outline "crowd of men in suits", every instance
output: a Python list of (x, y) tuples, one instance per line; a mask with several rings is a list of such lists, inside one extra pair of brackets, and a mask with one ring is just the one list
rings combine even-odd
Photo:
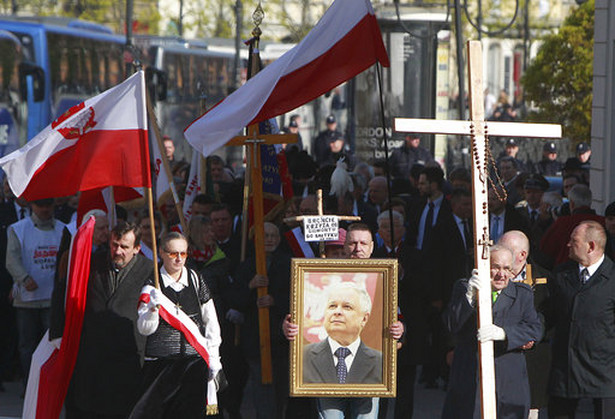
[[(476, 330), (475, 317), (474, 248), (471, 175), (467, 168), (448, 169), (448, 177), (420, 142), (420, 135), (408, 135), (402, 148), (392, 152), (387, 177), (386, 164), (358, 162), (336, 132), (335, 117), (327, 118), (329, 132), (317, 137), (314, 157), (298, 147), (289, 147), (286, 153), (294, 194), (277, 217), (265, 226), (268, 276), (256, 275), (252, 246), (247, 246), (247, 258), (241, 262), (240, 212), (242, 182), (219, 156), (211, 159), (215, 194), (198, 196), (193, 204), (189, 233), (188, 264), (203, 275), (212, 294), (222, 331), (221, 360), (230, 386), (220, 395), (220, 406), (226, 415), (238, 418), (246, 385), (260, 417), (310, 417), (316, 412), (310, 400), (288, 398), (288, 344), (280, 329), (289, 307), (291, 257), (318, 257), (319, 248), (301, 242), (301, 225), (283, 218), (317, 214), (316, 190), (323, 189), (325, 214), (358, 215), (371, 233), (374, 257), (399, 259), (399, 306), (405, 329), (398, 360), (397, 397), (395, 402), (380, 403), (380, 418), (392, 408), (396, 418), (412, 417), (414, 384), (450, 390), (443, 417), (471, 417), (476, 410), (476, 392), (471, 396), (455, 396), (454, 390), (469, 390), (460, 378), (459, 360), (475, 360), (477, 334), (496, 343), (496, 381), (501, 417), (525, 418), (529, 411), (548, 407), (550, 417), (573, 417), (579, 399), (592, 398), (604, 418), (613, 413), (615, 394), (615, 272), (611, 259), (615, 253), (615, 203), (608, 206), (604, 215), (592, 210), (592, 197), (588, 182), (588, 144), (577, 146), (577, 161), (555, 167), (554, 144), (545, 143), (543, 161), (531, 174), (516, 156), (517, 142), (510, 140), (493, 173), (488, 202), (490, 238), (499, 245), (492, 252), (492, 282), (494, 289), (494, 329)], [(56, 266), (55, 259), (64, 225), (71, 223), (77, 199), (72, 198), (26, 203), (12, 196), (5, 182), (1, 216), (0, 250), (6, 261), (0, 272), (0, 383), (15, 376), (20, 362), (25, 378), (33, 349), (47, 327)], [(274, 386), (260, 385), (259, 343), (256, 312), (261, 306), (271, 309)], [(345, 174), (353, 188), (336, 188), (337, 194), (330, 195), (332, 174), (340, 156), (348, 163)], [(44, 260), (24, 260), (27, 238), (37, 237), (47, 250)], [(177, 218), (167, 209), (155, 220), (157, 236), (177, 226)], [(136, 209), (117, 213), (145, 231), (152, 228), (149, 219)], [(553, 190), (549, 177), (562, 176), (562, 190)], [(527, 373), (505, 380), (521, 364)], [(258, 298), (256, 289), (267, 285), (270, 294)], [(40, 297), (22, 299), (40, 287)], [(102, 236), (96, 246), (106, 247), (107, 236)], [(143, 249), (152, 248), (142, 234)], [(338, 257), (347, 257), (340, 243)], [(523, 397), (509, 397), (517, 389)], [(472, 403), (459, 406), (460, 398)], [(145, 258), (156, 256), (141, 250)], [(181, 186), (182, 168), (176, 183)]]

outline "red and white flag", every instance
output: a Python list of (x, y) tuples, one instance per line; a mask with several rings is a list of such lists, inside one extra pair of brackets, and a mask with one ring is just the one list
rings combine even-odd
[(22, 148), (0, 159), (0, 166), (7, 174), (10, 186), (15, 195), (31, 200), (72, 195), (77, 192), (110, 186), (151, 187), (151, 178), (149, 168), (149, 159), (145, 94), (145, 80), (143, 71), (139, 71), (122, 83), (70, 109), (44, 129)]
[(22, 417), (26, 419), (57, 419), (60, 414), (70, 381), (77, 357), (86, 303), (87, 289), (90, 270), (90, 264), (95, 218), (91, 217), (88, 221), (81, 226), (72, 241), (69, 262), (65, 309), (65, 324), (61, 343), (59, 351), (49, 340), (49, 331), (44, 336), (33, 355), (27, 384)]
[(274, 117), (303, 105), (363, 71), (378, 61), (384, 66), (388, 66), (389, 62), (375, 15), (369, 0), (335, 0), (311, 32), (297, 45), (246, 82), (245, 84), (188, 126), (184, 133), (188, 142), (206, 157), (225, 144), (244, 127)]
[(290, 247), (294, 257), (299, 258), (314, 258), (315, 256), (314, 252), (310, 246), (305, 240), (303, 232), (300, 227), (297, 227), (284, 233), (284, 235)]
[(186, 224), (189, 224), (192, 214), (192, 204), (196, 196), (201, 193), (202, 171), (202, 156), (197, 151), (193, 151), (192, 156), (192, 161), (190, 167), (190, 171), (186, 185), (183, 204), (183, 213)]

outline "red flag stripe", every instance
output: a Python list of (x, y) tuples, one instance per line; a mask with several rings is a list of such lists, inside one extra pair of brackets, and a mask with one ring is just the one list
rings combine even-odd
[(95, 130), (87, 133), (80, 138), (73, 147), (65, 148), (50, 156), (36, 171), (22, 195), (28, 200), (34, 200), (49, 197), (51, 188), (54, 196), (69, 196), (81, 190), (87, 190), (110, 186), (126, 186), (130, 187), (151, 186), (148, 164), (139, 164), (135, 155), (142, 156), (148, 151), (144, 149), (147, 143), (147, 133), (143, 130), (119, 130), (113, 131)]
[[(350, 32), (321, 56), (302, 67), (280, 78), (271, 94), (255, 118), (249, 124), (254, 124), (290, 111), (320, 96), (345, 81), (373, 65), (376, 61), (380, 61), (384, 66), (389, 66), (389, 61), (381, 39), (374, 41), (374, 34), (379, 34), (379, 28), (374, 15), (367, 14)], [(357, 60), (358, 53), (364, 56), (364, 60)], [(356, 51), (360, 45), (360, 52)]]

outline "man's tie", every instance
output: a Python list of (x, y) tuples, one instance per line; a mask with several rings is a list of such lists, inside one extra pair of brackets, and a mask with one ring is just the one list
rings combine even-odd
[(25, 218), (25, 213), (26, 211), (24, 207), (20, 207), (19, 216), (20, 221), (21, 219)]
[(428, 203), (429, 209), (425, 221), (423, 239), (422, 245), (422, 249), (425, 249), (429, 239), (433, 227), (434, 209), (435, 205), (432, 201)]
[(462, 221), (463, 225), (463, 229), (465, 244), (466, 250), (469, 251), (473, 249), (473, 245), (472, 234), (469, 227), (469, 224), (467, 219), (463, 219)]
[(335, 355), (338, 359), (336, 370), (338, 381), (341, 384), (345, 384), (347, 376), (347, 367), (345, 362), (345, 358), (351, 353), (349, 349), (345, 347), (340, 347), (335, 351)]
[(536, 210), (531, 210), (530, 214), (530, 218), (531, 224), (534, 224), (537, 220), (537, 216), (538, 214)]
[(500, 217), (498, 216), (494, 216), (493, 219), (493, 223), (491, 231), (491, 239), (492, 239), (495, 244), (499, 238), (499, 229)]
[(498, 297), (498, 292), (496, 291), (492, 291), (492, 303), (495, 303)]
[(581, 270), (580, 275), (580, 279), (582, 284), (585, 284), (588, 280), (590, 276), (587, 268), (585, 268)]

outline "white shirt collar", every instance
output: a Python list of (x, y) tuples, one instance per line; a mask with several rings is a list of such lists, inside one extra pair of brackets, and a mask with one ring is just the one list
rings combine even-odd
[(601, 258), (595, 263), (591, 265), (586, 267), (580, 264), (578, 265), (579, 269), (579, 275), (582, 270), (586, 268), (589, 274), (589, 277), (593, 276), (603, 262), (605, 258), (605, 257), (604, 253)]
[[(353, 357), (357, 354), (358, 348), (361, 342), (361, 338), (357, 338), (356, 340), (346, 347), (350, 350), (351, 354)], [(330, 337), (328, 337), (328, 341), (331, 348), (332, 354), (335, 354), (335, 351), (339, 348), (343, 346), (339, 344), (339, 343)]]
[(170, 287), (176, 291), (181, 291), (183, 288), (188, 287), (188, 276), (187, 271), (185, 267), (182, 268), (182, 273), (178, 281), (169, 275), (164, 266), (163, 266), (160, 271), (162, 282), (165, 287)]

